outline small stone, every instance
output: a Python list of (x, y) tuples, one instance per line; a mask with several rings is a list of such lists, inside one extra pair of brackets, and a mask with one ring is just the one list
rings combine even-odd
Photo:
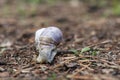
[(5, 68), (4, 70), (1, 66), (0, 68), (0, 72), (6, 71), (5, 70)]

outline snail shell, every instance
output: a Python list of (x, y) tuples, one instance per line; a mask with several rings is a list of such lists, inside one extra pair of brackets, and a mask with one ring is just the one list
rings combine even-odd
[(56, 27), (49, 27), (47, 28), (43, 28), (36, 31), (35, 35), (35, 39), (36, 49), (39, 50), (39, 54), (37, 60), (38, 63), (48, 62), (51, 63), (54, 58), (54, 56), (55, 56), (57, 52), (56, 48), (58, 44), (62, 41), (63, 37), (63, 35), (60, 29)]

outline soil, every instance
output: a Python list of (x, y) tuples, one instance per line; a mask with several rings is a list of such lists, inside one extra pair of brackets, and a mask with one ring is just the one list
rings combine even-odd
[[(17, 5), (9, 5), (9, 9), (10, 13), (6, 15), (3, 11), (5, 5), (2, 5), (0, 11), (0, 66), (0, 80), (35, 80), (119, 80), (120, 78), (120, 17), (118, 16), (113, 16), (111, 15), (107, 17), (100, 15), (108, 9), (104, 8), (94, 10), (86, 5), (72, 6), (68, 3), (58, 3), (60, 4), (50, 5), (45, 4), (43, 5), (38, 5), (36, 8), (36, 12), (34, 13), (31, 12), (31, 6), (27, 5), (28, 6), (24, 5), (26, 12), (28, 11), (27, 15), (25, 14), (17, 13), (17, 9), (15, 9)], [(64, 39), (60, 45), (58, 46), (58, 50), (60, 51), (51, 64), (47, 63), (41, 64), (36, 63), (36, 58), (38, 55), (38, 51), (36, 51), (34, 44), (35, 43), (34, 39), (36, 30), (44, 27), (48, 27), (49, 26), (55, 26), (59, 27), (62, 31), (63, 33)], [(94, 55), (89, 51), (87, 51), (81, 54), (80, 52), (83, 48), (88, 46), (96, 52), (98, 52)], [(74, 52), (70, 52), (71, 49), (76, 50), (80, 53), (76, 55)], [(13, 3), (11, 4), (15, 4), (17, 3)]]

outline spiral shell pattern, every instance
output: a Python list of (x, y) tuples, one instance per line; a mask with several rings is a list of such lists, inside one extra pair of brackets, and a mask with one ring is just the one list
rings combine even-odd
[(52, 62), (53, 59), (57, 52), (56, 51), (56, 46), (62, 41), (63, 37), (63, 35), (60, 29), (56, 27), (46, 27), (48, 28), (43, 28), (36, 31), (35, 35), (35, 39), (36, 47), (39, 51), (39, 55), (37, 59), (37, 61), (41, 63), (44, 62)]

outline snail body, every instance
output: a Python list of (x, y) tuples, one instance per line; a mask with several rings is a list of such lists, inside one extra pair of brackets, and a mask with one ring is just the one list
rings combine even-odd
[(37, 62), (40, 63), (48, 62), (51, 63), (53, 61), (54, 57), (57, 53), (57, 45), (62, 41), (63, 35), (60, 29), (56, 27), (46, 27), (48, 28), (43, 28), (36, 31), (35, 35), (35, 39), (36, 49), (39, 50), (39, 54), (37, 58)]

